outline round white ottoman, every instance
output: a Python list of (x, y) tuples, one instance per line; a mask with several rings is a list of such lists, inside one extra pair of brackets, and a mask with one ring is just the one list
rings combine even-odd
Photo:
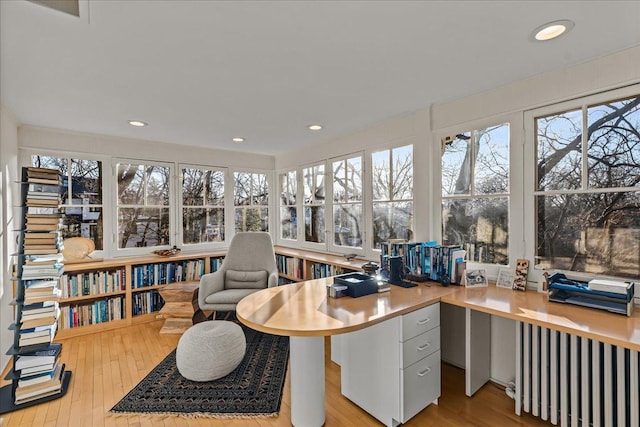
[(226, 321), (205, 321), (192, 326), (182, 335), (177, 346), (176, 357), (177, 368), (181, 375), (192, 381), (211, 381), (225, 376), (234, 370), (240, 363), (244, 357), (246, 348), (246, 340), (242, 329), (237, 323)]

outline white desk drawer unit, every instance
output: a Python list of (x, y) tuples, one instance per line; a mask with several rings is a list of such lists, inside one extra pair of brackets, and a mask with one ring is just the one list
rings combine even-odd
[(436, 303), (401, 316), (402, 322), (402, 335), (401, 342), (417, 336), (440, 325), (440, 307), (439, 303)]
[(439, 302), (407, 314), (393, 318), (367, 328), (343, 335), (341, 353), (342, 364), (341, 373), (342, 393), (348, 398), (385, 424), (392, 427), (406, 422), (431, 403), (437, 403), (441, 390), (440, 363), (440, 311)]

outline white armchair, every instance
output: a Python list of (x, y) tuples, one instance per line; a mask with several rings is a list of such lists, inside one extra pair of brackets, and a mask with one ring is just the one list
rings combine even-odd
[(241, 232), (234, 235), (232, 239), (226, 256), (220, 268), (215, 272), (201, 276), (198, 297), (198, 302), (201, 310), (226, 311), (235, 311), (237, 303), (246, 296), (263, 288), (278, 286), (278, 273), (272, 241), (270, 235), (265, 232)]

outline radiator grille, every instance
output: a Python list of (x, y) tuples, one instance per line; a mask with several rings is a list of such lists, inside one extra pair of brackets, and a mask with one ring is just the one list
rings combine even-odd
[(517, 321), (516, 336), (516, 411), (518, 415), (523, 411), (548, 421), (555, 425), (568, 426), (640, 426), (639, 352), (581, 337)]

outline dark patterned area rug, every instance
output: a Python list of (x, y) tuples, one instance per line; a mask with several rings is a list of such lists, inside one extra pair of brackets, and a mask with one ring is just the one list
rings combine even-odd
[(176, 354), (175, 349), (119, 402), (111, 409), (112, 413), (167, 414), (191, 417), (242, 418), (277, 416), (280, 408), (287, 367), (290, 340), (286, 337), (264, 334), (242, 325), (247, 341), (246, 355), (240, 365), (229, 375), (211, 382), (196, 382), (188, 380), (181, 376), (176, 367)]

